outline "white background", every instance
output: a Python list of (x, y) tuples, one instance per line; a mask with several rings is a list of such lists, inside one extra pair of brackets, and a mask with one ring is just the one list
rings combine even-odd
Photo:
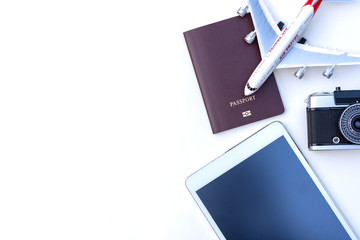
[[(38, 0), (29, 1), (0, 1), (0, 239), (180, 239), (218, 239), (184, 186), (186, 177), (274, 119), (282, 121), (357, 234), (360, 235), (360, 166), (359, 151), (311, 152), (307, 150), (305, 100), (310, 93), (321, 91), (331, 92), (338, 86), (347, 89), (360, 89), (360, 66), (338, 67), (332, 79), (328, 80), (322, 77), (323, 68), (311, 68), (301, 81), (293, 77), (294, 69), (276, 70), (275, 74), (286, 112), (279, 116), (213, 135), (183, 36), (184, 31), (235, 16), (241, 1), (186, 0), (178, 1), (155, 0), (151, 1), (71, 0), (53, 1)], [(305, 34), (310, 44), (360, 53), (360, 2), (356, 0), (351, 3), (322, 5)], [(304, 1), (290, 0), (271, 1), (270, 7), (276, 18), (288, 22), (295, 16)]]

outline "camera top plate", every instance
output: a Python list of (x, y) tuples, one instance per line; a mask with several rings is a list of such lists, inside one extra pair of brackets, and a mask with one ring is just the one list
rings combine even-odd
[(348, 105), (358, 103), (360, 102), (360, 90), (346, 90), (344, 91), (339, 88), (338, 86), (334, 92), (334, 97), (335, 105)]

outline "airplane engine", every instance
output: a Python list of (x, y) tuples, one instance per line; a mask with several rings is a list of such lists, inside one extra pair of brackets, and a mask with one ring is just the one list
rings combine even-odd
[(331, 78), (334, 72), (335, 65), (332, 66), (324, 70), (326, 71), (323, 72), (323, 76), (329, 79)]
[(279, 21), (277, 25), (280, 31), (282, 31), (284, 28), (285, 24), (281, 21)]
[(307, 40), (307, 39), (303, 37), (297, 42), (301, 44), (306, 44)]
[(249, 11), (248, 12), (249, 8), (248, 5), (243, 5), (245, 6), (240, 7), (237, 12), (241, 17), (244, 17)]
[(307, 67), (305, 66), (301, 67), (294, 73), (294, 75), (295, 77), (299, 79), (302, 79), (306, 71)]
[(256, 35), (256, 31), (255, 30), (246, 35), (246, 37), (244, 38), (247, 43), (249, 44), (253, 43), (253, 42), (255, 39)]

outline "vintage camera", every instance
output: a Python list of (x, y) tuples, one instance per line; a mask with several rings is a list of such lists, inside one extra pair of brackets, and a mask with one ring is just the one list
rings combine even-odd
[(345, 149), (360, 149), (360, 90), (352, 90), (342, 91), (338, 86), (333, 93), (315, 93), (308, 96), (307, 118), (308, 146), (310, 150), (322, 150)]

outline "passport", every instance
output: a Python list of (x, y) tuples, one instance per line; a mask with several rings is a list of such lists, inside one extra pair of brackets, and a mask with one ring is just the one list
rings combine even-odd
[(261, 58), (258, 44), (256, 39), (251, 45), (244, 41), (244, 37), (254, 29), (250, 14), (248, 14), (243, 17), (234, 17), (194, 29), (187, 31), (183, 33), (203, 99), (213, 134), (271, 117), (284, 113), (284, 108), (275, 78), (273, 73), (259, 90), (252, 95), (248, 96), (244, 96), (244, 88), (250, 76), (260, 62)]

